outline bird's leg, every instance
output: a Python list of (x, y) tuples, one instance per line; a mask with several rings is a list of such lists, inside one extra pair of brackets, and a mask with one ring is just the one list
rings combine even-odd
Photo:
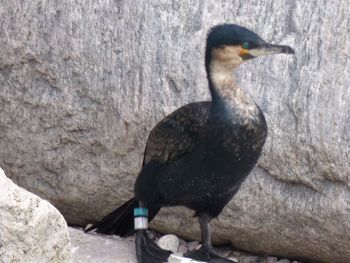
[(205, 214), (204, 214), (200, 216), (199, 216), (198, 220), (199, 222), (201, 233), (201, 239), (202, 245), (205, 250), (209, 251), (213, 249), (212, 244), (211, 237), (210, 222), (212, 218)]
[[(164, 250), (159, 247), (154, 241), (150, 239), (147, 233), (147, 229), (148, 225), (147, 218), (148, 214), (146, 214), (147, 209), (140, 203), (140, 207), (135, 209), (134, 213), (135, 219), (135, 227), (136, 232), (135, 237), (136, 255), (139, 263), (161, 263), (166, 262), (171, 253), (171, 251)], [(141, 219), (136, 217), (145, 217), (147, 223), (143, 223), (144, 218), (140, 220)]]
[(199, 217), (199, 222), (201, 233), (201, 239), (202, 245), (200, 249), (190, 252), (187, 253), (183, 256), (190, 258), (201, 261), (213, 263), (235, 263), (235, 262), (224, 258), (215, 253), (215, 251), (213, 247), (212, 246), (211, 235), (210, 226), (210, 222), (212, 218), (209, 215), (205, 214), (201, 214)]
[(210, 224), (211, 218), (206, 214), (200, 214), (198, 218), (199, 223), (201, 232), (201, 239), (202, 245), (200, 249), (190, 252), (187, 253), (183, 256), (190, 258), (201, 261), (208, 262), (209, 262), (211, 258), (209, 253), (212, 249), (211, 239)]

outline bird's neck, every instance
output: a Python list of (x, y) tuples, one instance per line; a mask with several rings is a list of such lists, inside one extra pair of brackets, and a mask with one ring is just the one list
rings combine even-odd
[(226, 118), (235, 120), (240, 119), (244, 120), (255, 119), (258, 114), (259, 114), (259, 110), (254, 101), (250, 97), (246, 95), (244, 91), (237, 85), (234, 74), (234, 71), (239, 64), (235, 65), (230, 64), (226, 64), (221, 61), (213, 60), (207, 68), (207, 73), (209, 84), (211, 94), (213, 103), (213, 111), (222, 116)]

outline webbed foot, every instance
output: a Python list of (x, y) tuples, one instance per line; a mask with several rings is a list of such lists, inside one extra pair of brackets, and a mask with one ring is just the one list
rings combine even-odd
[(170, 251), (164, 250), (162, 249), (149, 238), (147, 233), (146, 230), (138, 230), (136, 233), (135, 239), (136, 251), (136, 255), (139, 263), (163, 263), (168, 261), (168, 257), (170, 256), (172, 252)]

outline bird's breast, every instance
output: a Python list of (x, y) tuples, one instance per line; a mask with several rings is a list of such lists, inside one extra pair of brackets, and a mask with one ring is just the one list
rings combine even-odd
[(258, 108), (258, 110), (254, 115), (255, 116), (248, 117), (242, 114), (233, 113), (229, 118), (225, 117), (223, 118), (215, 117), (209, 120), (210, 133), (209, 138), (205, 140), (207, 144), (208, 149), (212, 149), (213, 152), (220, 152), (223, 160), (232, 163), (240, 162), (245, 160), (249, 163), (255, 163), (261, 152), (267, 136), (267, 126), (264, 117)]

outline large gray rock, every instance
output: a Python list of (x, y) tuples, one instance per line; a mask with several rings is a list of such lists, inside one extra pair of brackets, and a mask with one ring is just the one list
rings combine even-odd
[(70, 243), (68, 228), (63, 216), (48, 202), (29, 192), (19, 187), (6, 177), (2, 169), (0, 167), (0, 262), (7, 263), (23, 262), (24, 263), (39, 262), (66, 263), (71, 262)]
[[(71, 223), (83, 224), (98, 219), (131, 196), (134, 180), (140, 168), (143, 150), (148, 133), (154, 124), (173, 109), (191, 101), (207, 99), (208, 95), (203, 63), (204, 40), (208, 28), (219, 22), (232, 22), (247, 26), (269, 41), (294, 46), (296, 57), (278, 56), (252, 61), (242, 66), (238, 73), (240, 84), (254, 97), (265, 113), (269, 128), (269, 137), (257, 169), (249, 178), (235, 199), (213, 225), (217, 242), (230, 242), (241, 248), (263, 253), (310, 258), (320, 262), (350, 262), (350, 190), (349, 142), (350, 136), (350, 73), (350, 50), (348, 0), (320, 2), (316, 0), (307, 1), (242, 1), (209, 0), (177, 1), (156, 0), (146, 1), (100, 1), (84, 2), (32, 0), (24, 2), (15, 0), (4, 2), (0, 7), (0, 163), (17, 183), (52, 201)], [(154, 223), (156, 228), (192, 237), (198, 229), (193, 227), (189, 212), (176, 214), (168, 210)]]

